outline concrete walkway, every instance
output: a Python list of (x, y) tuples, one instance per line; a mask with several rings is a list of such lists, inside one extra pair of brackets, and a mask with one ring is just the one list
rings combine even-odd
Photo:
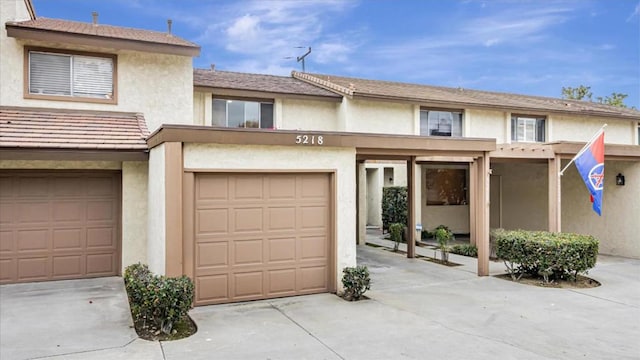
[[(188, 339), (162, 343), (137, 340), (117, 348), (100, 348), (99, 339), (83, 339), (97, 350), (50, 358), (80, 359), (402, 359), (640, 359), (640, 261), (602, 256), (589, 275), (605, 284), (598, 288), (576, 290), (541, 288), (514, 283), (493, 277), (476, 277), (473, 264), (456, 267), (448, 267), (417, 259), (407, 259), (401, 255), (369, 246), (358, 246), (358, 262), (369, 267), (373, 283), (369, 301), (347, 302), (332, 294), (324, 294), (235, 304), (200, 307), (190, 312), (200, 330)], [(29, 339), (24, 339), (20, 346), (29, 346)], [(129, 334), (124, 326), (122, 332)]]

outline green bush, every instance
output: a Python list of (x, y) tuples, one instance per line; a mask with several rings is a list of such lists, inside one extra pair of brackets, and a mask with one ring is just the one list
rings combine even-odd
[(456, 254), (471, 257), (477, 257), (477, 253), (478, 251), (476, 246), (471, 244), (456, 244), (450, 248), (450, 252)]
[(148, 266), (139, 263), (128, 266), (125, 270), (124, 279), (134, 320), (143, 322), (144, 326), (170, 334), (175, 324), (187, 316), (187, 312), (192, 308), (194, 293), (194, 285), (190, 278), (183, 276), (175, 278), (154, 275), (149, 271)]
[(405, 225), (400, 223), (394, 223), (389, 226), (390, 237), (393, 242), (394, 240), (394, 251), (398, 251), (399, 245), (402, 240), (402, 233), (403, 235)]
[(370, 289), (370, 278), (368, 268), (365, 266), (357, 266), (355, 267), (344, 267), (343, 272), (342, 283), (344, 287), (344, 298), (350, 301), (359, 301), (365, 292)]
[(382, 208), (382, 214), (383, 230), (389, 230), (389, 226), (394, 223), (407, 224), (407, 187), (383, 187)]
[(521, 230), (509, 231), (501, 229), (491, 231), (491, 236), (495, 243), (497, 257), (503, 260), (508, 272), (514, 280), (518, 280), (525, 274), (542, 277), (546, 283), (558, 279), (565, 279), (570, 278), (575, 280), (579, 273), (585, 273), (596, 264), (599, 242), (594, 236), (569, 233), (553, 233), (541, 231), (525, 231)]

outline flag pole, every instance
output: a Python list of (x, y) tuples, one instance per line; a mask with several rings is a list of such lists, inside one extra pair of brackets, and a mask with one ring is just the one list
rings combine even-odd
[(609, 125), (605, 123), (595, 134), (584, 146), (559, 173), (560, 176), (563, 176), (564, 171), (581, 155), (587, 150), (589, 146), (604, 130), (604, 128), (608, 126)]

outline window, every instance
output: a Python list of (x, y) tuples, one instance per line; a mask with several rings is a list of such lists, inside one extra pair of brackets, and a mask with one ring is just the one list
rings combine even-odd
[(240, 100), (213, 99), (213, 126), (244, 128), (254, 128), (271, 129), (274, 127), (273, 120), (273, 102), (248, 101)]
[(511, 125), (512, 141), (523, 142), (545, 142), (545, 117), (517, 116), (512, 116)]
[(28, 50), (28, 85), (27, 94), (32, 97), (59, 97), (73, 100), (77, 98), (89, 99), (97, 101), (115, 102), (114, 76), (115, 72), (116, 56), (97, 56), (85, 53), (61, 53), (44, 50)]
[(467, 179), (468, 175), (466, 169), (444, 168), (427, 168), (425, 172), (426, 201), (426, 205), (430, 206), (449, 205), (467, 205)]
[(458, 111), (446, 111), (420, 110), (420, 134), (428, 136), (451, 136), (462, 137), (462, 112)]

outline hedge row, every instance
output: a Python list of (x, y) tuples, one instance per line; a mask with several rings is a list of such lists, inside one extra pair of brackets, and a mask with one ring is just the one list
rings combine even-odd
[(147, 266), (139, 263), (128, 266), (125, 270), (124, 277), (125, 285), (128, 295), (132, 314), (135, 321), (142, 321), (144, 326), (170, 334), (175, 324), (187, 316), (187, 312), (191, 309), (194, 295), (194, 285), (190, 278), (184, 276), (173, 278), (155, 275), (149, 270)]
[(541, 231), (527, 231), (519, 230), (509, 231), (501, 229), (491, 231), (492, 240), (495, 244), (497, 257), (503, 260), (513, 279), (518, 280), (525, 274), (536, 276), (542, 276), (546, 283), (556, 279), (576, 278), (579, 273), (585, 273), (596, 264), (599, 243), (597, 239), (590, 235), (582, 235), (570, 233), (553, 233)]

